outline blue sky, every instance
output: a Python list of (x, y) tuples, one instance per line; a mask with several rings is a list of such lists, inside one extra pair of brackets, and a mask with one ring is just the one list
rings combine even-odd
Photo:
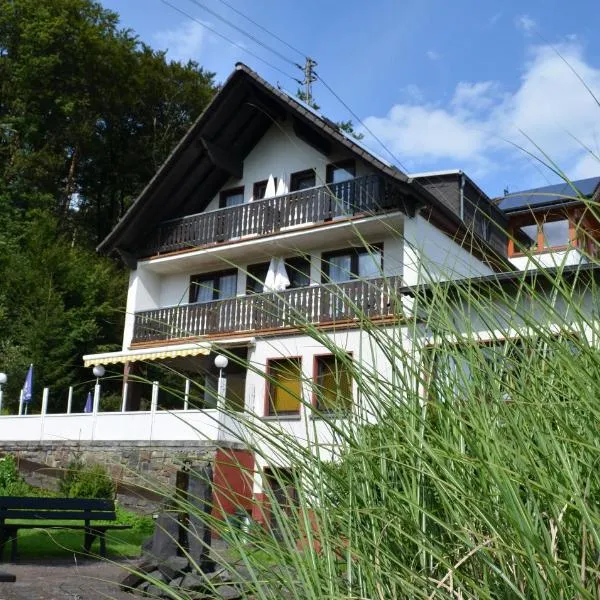
[[(380, 155), (391, 160), (408, 173), (459, 168), (471, 175), (489, 195), (500, 195), (506, 186), (511, 192), (556, 181), (558, 176), (514, 146), (522, 146), (544, 160), (543, 152), (572, 178), (600, 175), (600, 108), (578, 79), (578, 74), (600, 99), (600, 2), (596, 0), (375, 0), (368, 2), (353, 0), (225, 0), (231, 6), (244, 13), (318, 62), (317, 73), (344, 100), (385, 146), (386, 150), (366, 132), (365, 142)], [(121, 14), (121, 22), (154, 48), (168, 49), (170, 58), (180, 60), (194, 59), (224, 80), (238, 60), (246, 63), (269, 81), (293, 93), (298, 86), (289, 76), (301, 78), (300, 70), (231, 28), (191, 0), (169, 0), (172, 4), (278, 67), (283, 73), (228, 43), (159, 0), (102, 0), (103, 4)], [(303, 57), (244, 20), (221, 0), (197, 0), (295, 61), (302, 63)], [(335, 120), (347, 120), (352, 115), (318, 82), (312, 91), (324, 114)]]

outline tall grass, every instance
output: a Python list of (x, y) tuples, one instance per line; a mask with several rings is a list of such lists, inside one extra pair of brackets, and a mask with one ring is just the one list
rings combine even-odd
[[(339, 382), (349, 372), (354, 391), (352, 410), (342, 413), (316, 411), (308, 395), (325, 400), (326, 393), (312, 380), (304, 382), (309, 393), (299, 399), (311, 413), (301, 440), (288, 434), (280, 422), (256, 418), (252, 412), (235, 414), (244, 425), (243, 442), (255, 453), (258, 463), (291, 467), (291, 481), (276, 472), (270, 477), (279, 485), (264, 485), (266, 504), (265, 524), (242, 530), (207, 515), (200, 515), (229, 542), (230, 551), (216, 560), (228, 564), (233, 557), (248, 570), (244, 585), (248, 598), (363, 598), (387, 600), (395, 598), (600, 598), (600, 357), (598, 307), (599, 298), (597, 261), (591, 254), (580, 268), (556, 267), (502, 277), (444, 282), (432, 281), (423, 262), (423, 285), (388, 292), (396, 317), (393, 322), (373, 323), (357, 308), (353, 327), (362, 334), (362, 360), (354, 360), (337, 337), (309, 323), (290, 307), (288, 319), (313, 343), (337, 356)], [(246, 369), (269, 379), (262, 367), (248, 362)], [(285, 501), (274, 493), (274, 486), (289, 490)], [(186, 598), (185, 592), (170, 589), (171, 598)], [(340, 289), (340, 302), (350, 302)]]

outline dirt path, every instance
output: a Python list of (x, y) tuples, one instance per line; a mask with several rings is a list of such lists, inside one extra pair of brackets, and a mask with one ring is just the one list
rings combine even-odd
[(67, 560), (24, 562), (17, 564), (4, 563), (0, 565), (0, 570), (17, 575), (16, 583), (0, 583), (0, 600), (104, 600), (108, 599), (123, 600), (135, 600), (136, 596), (120, 591), (117, 583), (124, 574), (123, 567), (127, 562), (116, 564), (102, 561), (88, 560), (76, 562), (72, 559)]

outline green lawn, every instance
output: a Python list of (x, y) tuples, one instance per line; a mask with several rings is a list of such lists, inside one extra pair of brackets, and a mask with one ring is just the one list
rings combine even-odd
[[(69, 557), (75, 553), (81, 556), (85, 555), (83, 548), (84, 530), (54, 529), (44, 529), (41, 523), (40, 528), (20, 530), (18, 534), (18, 555), (20, 560)], [(153, 522), (150, 517), (142, 517), (123, 510), (118, 510), (118, 517), (116, 524), (131, 524), (133, 529), (106, 531), (106, 538), (107, 554), (112, 557), (125, 557), (130, 558), (139, 556), (142, 542), (152, 534)], [(92, 546), (91, 554), (99, 554), (99, 543), (96, 538)], [(70, 524), (77, 525), (83, 525), (82, 521), (66, 521), (57, 524), (64, 525)], [(8, 559), (10, 552), (10, 546), (6, 546), (4, 560)], [(52, 521), (46, 521), (45, 525), (51, 525)]]

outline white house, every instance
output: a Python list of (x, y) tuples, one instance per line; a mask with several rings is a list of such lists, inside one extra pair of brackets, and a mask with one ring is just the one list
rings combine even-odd
[[(414, 287), (432, 281), (485, 280), (501, 273), (507, 281), (522, 267), (506, 232), (522, 224), (489, 199), (461, 170), (407, 175), (366, 150), (360, 143), (342, 133), (335, 124), (268, 83), (240, 63), (225, 84), (98, 250), (104, 253), (118, 252), (130, 270), (129, 287), (122, 351), (84, 356), (85, 365), (124, 366), (124, 411), (103, 426), (106, 439), (145, 439), (140, 428), (154, 427), (152, 435), (219, 442), (253, 435), (239, 425), (234, 412), (243, 409), (259, 423), (277, 428), (299, 440), (331, 449), (336, 445), (331, 429), (314, 417), (313, 410), (352, 414), (361, 408), (355, 383), (330, 376), (335, 369), (327, 339), (348, 352), (348, 360), (376, 369), (385, 380), (389, 360), (382, 351), (367, 344), (356, 314), (366, 315), (394, 344), (409, 345), (415, 342), (399, 324), (405, 311), (410, 311)], [(256, 472), (251, 495), (259, 500), (274, 471), (286, 468), (285, 450), (265, 447), (259, 456), (245, 450), (244, 465), (253, 464)], [(145, 385), (135, 378), (156, 360), (186, 377), (185, 398), (173, 398), (167, 390)], [(226, 411), (219, 410), (218, 370), (214, 363), (216, 354), (228, 355)], [(515, 231), (517, 245), (531, 243), (530, 230)], [(305, 332), (307, 322), (327, 337), (320, 341)], [(315, 398), (311, 382), (333, 392)], [(157, 413), (157, 406), (182, 409), (184, 404), (195, 409)], [(151, 416), (141, 416), (149, 403)]]

